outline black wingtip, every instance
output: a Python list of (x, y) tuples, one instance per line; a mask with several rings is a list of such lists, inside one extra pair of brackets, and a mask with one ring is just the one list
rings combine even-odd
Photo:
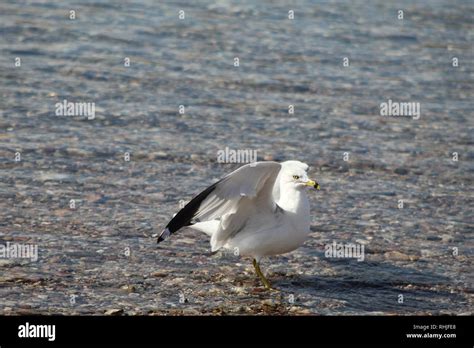
[(157, 240), (157, 244), (161, 243), (163, 241), (171, 234), (169, 229), (167, 228), (165, 228), (161, 233), (158, 238)]
[(182, 209), (175, 215), (167, 225), (158, 238), (157, 243), (159, 243), (163, 241), (182, 227), (191, 225), (193, 223), (191, 221), (198, 210), (201, 204), (209, 195), (215, 188), (219, 181), (206, 189), (199, 194), (195, 197)]

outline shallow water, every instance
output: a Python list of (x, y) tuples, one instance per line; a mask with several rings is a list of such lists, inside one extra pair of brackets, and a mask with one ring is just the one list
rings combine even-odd
[[(473, 194), (474, 151), (473, 146), (473, 4), (469, 1), (413, 1), (396, 4), (383, 1), (323, 2), (244, 1), (142, 2), (83, 2), (1, 1), (0, 6), (0, 235), (0, 242), (35, 243), (38, 247), (39, 261), (0, 259), (0, 314), (52, 313), (79, 314), (232, 314), (472, 314)], [(211, 256), (207, 236), (185, 229), (157, 247), (155, 236), (179, 208), (179, 204), (240, 165), (217, 163), (217, 152), (226, 148), (256, 150), (260, 159), (307, 161), (323, 190), (312, 195), (312, 236), (298, 251), (266, 260), (262, 266), (281, 293), (262, 292), (249, 261), (224, 252)], [(379, 116), (380, 104), (389, 100), (421, 103), (420, 119)], [(335, 242), (365, 245), (365, 260), (325, 258), (325, 245)], [(95, 103), (95, 118), (55, 116), (55, 104), (64, 100)], [(295, 20), (287, 19), (289, 9), (295, 10)], [(76, 20), (69, 20), (69, 10), (76, 10)], [(404, 20), (397, 19), (397, 10), (404, 9)], [(185, 20), (178, 20), (178, 11), (185, 10)], [(459, 57), (459, 67), (452, 66), (452, 57)], [(21, 57), (21, 67), (15, 67), (15, 57)], [(343, 67), (343, 57), (349, 57), (349, 67)], [(459, 153), (459, 161), (452, 161), (452, 152)], [(288, 105), (294, 105), (295, 114), (288, 114)], [(130, 67), (123, 66), (125, 57), (130, 58)], [(239, 57), (240, 67), (234, 67), (234, 57)], [(179, 114), (179, 105), (185, 105), (185, 114)], [(21, 152), (21, 161), (15, 161), (15, 152)], [(70, 200), (75, 199), (76, 209), (70, 209)], [(130, 153), (130, 161), (124, 161), (124, 152)]]

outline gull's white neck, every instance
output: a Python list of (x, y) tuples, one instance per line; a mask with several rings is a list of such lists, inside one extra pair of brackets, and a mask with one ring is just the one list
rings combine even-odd
[(292, 184), (280, 184), (280, 197), (278, 204), (284, 211), (290, 222), (293, 227), (291, 233), (294, 243), (299, 246), (307, 237), (310, 231), (310, 227), (311, 221), (309, 203), (305, 189), (298, 189)]
[(298, 189), (292, 184), (288, 184), (280, 183), (280, 198), (278, 204), (282, 209), (288, 212), (293, 213), (299, 216), (309, 217), (309, 202), (306, 193), (304, 189)]

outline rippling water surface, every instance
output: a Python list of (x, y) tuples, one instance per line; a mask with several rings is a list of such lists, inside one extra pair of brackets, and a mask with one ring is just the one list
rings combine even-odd
[[(38, 246), (39, 261), (0, 259), (0, 314), (53, 313), (102, 314), (111, 309), (128, 314), (403, 314), (472, 314), (473, 198), (473, 3), (469, 1), (319, 1), (126, 1), (122, 2), (82, 1), (4, 1), (0, 2), (0, 242), (34, 243)], [(179, 200), (186, 200), (239, 165), (216, 163), (217, 152), (225, 148), (257, 150), (259, 159), (297, 159), (309, 163), (323, 190), (311, 196), (313, 233), (307, 243), (295, 252), (265, 261), (262, 266), (282, 293), (262, 293), (249, 261), (224, 253), (211, 255), (207, 236), (186, 229), (158, 247), (154, 236), (179, 208)], [(421, 103), (421, 119), (379, 116), (380, 104), (389, 100)], [(333, 242), (365, 245), (365, 261), (325, 258), (324, 246)], [(64, 100), (95, 103), (95, 118), (55, 116), (55, 104)], [(288, 20), (288, 10), (295, 10), (295, 20)], [(404, 10), (404, 20), (397, 19), (399, 9)], [(75, 10), (76, 20), (69, 19), (70, 10)], [(294, 114), (288, 114), (288, 105), (294, 105)], [(15, 162), (15, 152), (21, 153), (21, 161)], [(70, 200), (75, 199), (76, 209), (70, 209)], [(186, 14), (183, 20), (178, 19), (180, 9)], [(458, 67), (453, 67), (452, 58), (458, 58)], [(180, 294), (189, 301), (180, 304)], [(14, 67), (17, 56), (22, 66)], [(460, 160), (451, 160), (456, 151)], [(350, 66), (342, 66), (347, 56)], [(131, 161), (123, 160), (127, 151)]]

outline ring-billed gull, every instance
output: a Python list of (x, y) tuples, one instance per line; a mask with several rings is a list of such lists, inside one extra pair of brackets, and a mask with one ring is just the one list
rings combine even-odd
[(175, 215), (158, 237), (158, 244), (185, 226), (204, 232), (210, 236), (211, 250), (214, 252), (222, 248), (237, 250), (239, 255), (253, 257), (253, 264), (256, 272), (267, 289), (272, 287), (260, 269), (259, 264), (262, 257), (286, 253), (294, 250), (304, 243), (310, 231), (310, 210), (305, 188), (310, 187), (319, 190), (319, 184), (307, 177), (308, 164), (297, 161), (288, 161), (280, 163), (269, 161), (251, 163), (243, 166), (226, 176), (200, 193)]

